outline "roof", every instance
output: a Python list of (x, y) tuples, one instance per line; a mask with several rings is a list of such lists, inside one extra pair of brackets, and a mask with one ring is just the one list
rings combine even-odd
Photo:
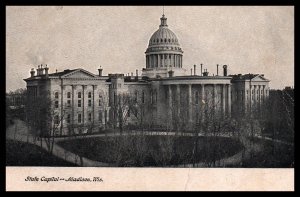
[(259, 76), (261, 78), (264, 80), (268, 80), (263, 76), (265, 75), (258, 74), (254, 74), (248, 73), (250, 74), (243, 74), (245, 75), (240, 74), (232, 75), (228, 75), (232, 77), (232, 80), (251, 80)]
[(66, 74), (70, 73), (76, 70), (77, 70), (79, 69), (75, 69), (69, 70), (71, 69), (67, 69), (61, 72), (51, 73), (50, 72), (49, 76), (62, 76)]

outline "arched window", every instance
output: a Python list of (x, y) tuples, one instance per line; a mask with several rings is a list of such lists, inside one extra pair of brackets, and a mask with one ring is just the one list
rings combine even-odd
[(161, 42), (163, 42), (163, 39), (161, 39)]
[(167, 39), (165, 37), (164, 42), (167, 42)]
[(157, 39), (157, 44), (159, 41), (159, 39)]
[(59, 97), (59, 93), (57, 92), (55, 92), (55, 98), (58, 99)]
[(172, 42), (174, 42), (174, 39), (172, 37)]
[(71, 98), (71, 93), (69, 92), (67, 92), (67, 98)]
[(81, 92), (78, 92), (78, 98), (81, 98)]
[(171, 42), (170, 38), (169, 40), (168, 38), (168, 42)]

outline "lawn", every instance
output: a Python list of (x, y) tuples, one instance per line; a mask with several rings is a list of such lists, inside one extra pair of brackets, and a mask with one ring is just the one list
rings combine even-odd
[(250, 168), (254, 167), (257, 168), (289, 168), (294, 167), (294, 147), (290, 145), (285, 144), (276, 142), (272, 142), (272, 141), (255, 138), (254, 143), (260, 144), (262, 148), (262, 150), (261, 151), (252, 153), (251, 157), (246, 159), (243, 162), (241, 167), (245, 167)]
[(114, 164), (118, 166), (135, 166), (139, 167), (148, 166), (165, 166), (204, 162), (211, 166), (217, 160), (229, 157), (237, 153), (242, 150), (243, 146), (240, 142), (232, 138), (220, 137), (198, 137), (197, 149), (195, 149), (195, 137), (191, 137), (157, 136), (131, 136), (105, 137), (85, 138), (68, 140), (60, 142), (57, 144), (72, 152), (92, 160)]
[(45, 150), (35, 145), (23, 142), (16, 141), (12, 140), (6, 140), (6, 166), (77, 166), (73, 164), (65, 161), (64, 160), (52, 155)]

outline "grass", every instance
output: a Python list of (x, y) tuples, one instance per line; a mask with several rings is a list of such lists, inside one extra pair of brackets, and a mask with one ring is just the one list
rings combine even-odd
[(241, 167), (245, 167), (250, 168), (254, 167), (257, 168), (289, 168), (294, 167), (294, 147), (290, 145), (265, 140), (256, 138), (253, 141), (253, 142), (261, 145), (262, 149), (261, 151), (252, 153), (251, 158), (245, 159)]
[(73, 164), (65, 161), (64, 160), (52, 155), (45, 150), (35, 145), (23, 142), (16, 141), (12, 140), (6, 140), (6, 166), (62, 166), (77, 166)]
[(89, 159), (103, 162), (116, 164), (119, 166), (136, 166), (140, 167), (145, 166), (160, 166), (186, 164), (189, 163), (206, 162), (211, 165), (214, 161), (231, 156), (239, 152), (243, 147), (241, 143), (234, 139), (223, 137), (198, 137), (198, 146), (197, 151), (194, 151), (195, 155), (193, 158), (194, 138), (185, 136), (186, 137), (162, 136), (119, 136), (117, 137), (100, 137), (75, 139), (58, 142), (58, 144), (67, 150)]

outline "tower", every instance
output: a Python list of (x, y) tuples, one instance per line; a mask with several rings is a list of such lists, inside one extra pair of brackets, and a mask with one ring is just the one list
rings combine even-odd
[(146, 55), (146, 68), (143, 69), (143, 75), (152, 78), (163, 77), (167, 77), (170, 70), (175, 71), (173, 76), (177, 76), (184, 75), (186, 70), (182, 68), (182, 62), (183, 52), (181, 48), (177, 37), (168, 27), (167, 23), (167, 19), (164, 14), (160, 17), (161, 22), (158, 30), (154, 32), (149, 41), (148, 47), (145, 53)]

